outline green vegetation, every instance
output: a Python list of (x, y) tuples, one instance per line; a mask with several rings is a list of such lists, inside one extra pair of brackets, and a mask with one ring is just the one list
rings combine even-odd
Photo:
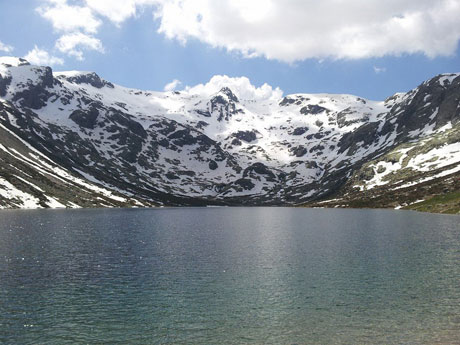
[(440, 213), (451, 214), (460, 214), (460, 191), (456, 191), (441, 195), (435, 196), (427, 200), (404, 207), (404, 209), (414, 210), (424, 212)]

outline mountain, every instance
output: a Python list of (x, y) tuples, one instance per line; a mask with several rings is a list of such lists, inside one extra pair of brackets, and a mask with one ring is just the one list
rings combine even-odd
[(295, 94), (282, 97), (280, 92), (255, 91), (242, 82), (215, 84), (213, 88), (194, 88), (179, 92), (154, 92), (131, 89), (116, 85), (91, 72), (53, 72), (50, 67), (34, 66), (21, 58), (0, 57), (0, 208), (157, 206), (166, 205), (281, 205), (398, 207), (458, 188), (460, 165), (460, 74), (439, 75), (407, 93), (400, 93), (380, 102), (349, 95), (317, 94)]

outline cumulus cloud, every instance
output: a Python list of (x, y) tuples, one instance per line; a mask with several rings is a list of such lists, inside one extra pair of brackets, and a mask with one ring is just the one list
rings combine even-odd
[(64, 35), (59, 38), (56, 42), (56, 48), (61, 52), (75, 57), (79, 60), (83, 60), (83, 50), (87, 49), (99, 51), (99, 52), (103, 53), (104, 49), (102, 44), (100, 40), (94, 37), (78, 32), (76, 33), (73, 33)]
[(422, 53), (429, 57), (446, 56), (455, 53), (460, 37), (460, 0), (365, 0), (349, 0), (345, 1), (329, 0), (316, 1), (274, 0), (186, 0), (74, 0), (73, 5), (69, 5), (67, 0), (44, 0), (47, 4), (38, 11), (51, 21), (56, 30), (64, 31), (81, 30), (95, 35), (102, 19), (108, 20), (118, 25), (149, 7), (159, 23), (158, 32), (168, 38), (177, 40), (185, 44), (189, 39), (196, 39), (212, 46), (242, 53), (245, 57), (264, 57), (291, 63), (311, 58), (355, 59), (417, 53)]
[(29, 63), (36, 65), (47, 65), (45, 66), (62, 65), (64, 62), (64, 60), (60, 58), (53, 56), (52, 56), (45, 50), (41, 49), (36, 46), (32, 50), (27, 53), (24, 57)]
[(190, 38), (195, 38), (214, 46), (242, 52), (245, 56), (263, 56), (288, 62), (310, 58), (346, 58), (350, 59), (376, 57), (406, 53), (423, 53), (430, 57), (453, 54), (460, 37), (460, 0), (408, 0), (404, 1), (358, 0), (339, 1), (333, 0), (311, 1), (257, 0), (251, 2), (243, 1), (234, 1), (190, 0), (185, 2), (179, 1), (163, 1), (155, 13), (161, 24), (159, 30), (168, 37), (184, 41)]
[(38, 13), (44, 18), (50, 21), (55, 31), (62, 34), (55, 44), (55, 48), (61, 52), (74, 57), (78, 60), (84, 60), (83, 54), (84, 50), (95, 50), (100, 52), (104, 51), (101, 41), (91, 35), (97, 33), (98, 29), (102, 22), (95, 14), (92, 9), (88, 7), (83, 3), (75, 5), (70, 5), (67, 0), (44, 0), (44, 4), (37, 8)]
[(182, 84), (182, 82), (176, 79), (173, 80), (173, 81), (165, 85), (164, 90), (165, 91), (172, 91), (176, 89), (176, 88)]
[(229, 87), (239, 99), (245, 99), (266, 100), (271, 99), (275, 100), (280, 99), (283, 95), (283, 91), (278, 87), (274, 89), (266, 83), (259, 87), (254, 86), (247, 77), (237, 77), (235, 78), (224, 75), (217, 75), (212, 77), (208, 83), (204, 84), (199, 84), (193, 87), (187, 86), (184, 90), (190, 94), (196, 94), (204, 96), (209, 96), (218, 92), (224, 87)]
[(91, 0), (85, 0), (86, 5), (92, 10), (97, 13), (107, 18), (118, 25), (130, 17), (135, 16), (139, 12), (139, 8), (141, 8), (145, 6), (157, 4), (159, 2), (156, 0)]
[(96, 33), (99, 26), (103, 23), (98, 19), (96, 18), (90, 8), (83, 6), (73, 6), (68, 4), (66, 0), (46, 0), (44, 5), (37, 8), (38, 13), (47, 20), (50, 21), (54, 29), (58, 32), (72, 32), (76, 30), (82, 30), (89, 33)]
[(0, 51), (3, 52), (9, 53), (13, 51), (15, 49), (12, 46), (5, 44), (4, 43), (0, 41)]

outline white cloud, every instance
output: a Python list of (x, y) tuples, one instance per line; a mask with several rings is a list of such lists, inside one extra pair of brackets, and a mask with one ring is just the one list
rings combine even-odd
[(240, 52), (247, 57), (257, 57), (261, 56), (286, 62), (293, 62), (312, 58), (355, 59), (417, 53), (422, 53), (429, 57), (453, 55), (460, 39), (460, 0), (351, 0), (343, 1), (331, 0), (313, 1), (291, 0), (136, 0), (75, 0), (69, 5), (70, 0), (41, 0), (47, 3), (38, 9), (41, 15), (51, 21), (56, 31), (71, 33), (80, 30), (94, 35), (104, 19), (119, 25), (148, 7), (160, 25), (158, 31), (167, 37), (185, 43), (190, 39), (196, 39), (212, 46)]
[(155, 13), (160, 22), (159, 31), (168, 37), (184, 42), (192, 37), (216, 47), (222, 47), (232, 51), (238, 51), (249, 57), (260, 56), (290, 62), (311, 58), (346, 58), (353, 59), (397, 55), (405, 53), (423, 53), (430, 57), (454, 54), (460, 37), (460, 0), (385, 0), (353, 0), (341, 1), (333, 0), (311, 1), (261, 0), (244, 1), (240, 0), (222, 1), (204, 0), (172, 1), (162, 0)]
[(184, 89), (190, 94), (197, 94), (205, 96), (209, 96), (218, 92), (224, 87), (229, 87), (235, 94), (238, 98), (245, 99), (265, 100), (270, 99), (276, 100), (281, 98), (283, 95), (283, 91), (278, 87), (274, 89), (266, 83), (259, 87), (254, 86), (247, 77), (239, 77), (235, 78), (224, 75), (217, 75), (212, 77), (210, 81), (205, 84), (201, 84), (191, 87), (188, 86)]
[(10, 53), (15, 49), (12, 46), (5, 44), (4, 43), (0, 41), (0, 51), (8, 53)]
[(182, 84), (180, 80), (174, 79), (173, 81), (165, 85), (164, 90), (165, 91), (171, 91), (175, 90), (178, 86)]
[(94, 37), (84, 34), (80, 32), (75, 33), (67, 34), (60, 37), (56, 42), (56, 48), (61, 52), (75, 57), (79, 60), (83, 60), (83, 50), (95, 50), (103, 53), (104, 49), (102, 44), (100, 40)]
[(60, 58), (53, 56), (52, 56), (46, 51), (41, 49), (36, 46), (32, 50), (27, 53), (24, 57), (29, 63), (36, 65), (47, 65), (45, 66), (62, 65), (64, 62), (64, 60)]
[(52, 23), (54, 29), (59, 32), (72, 32), (76, 30), (82, 30), (89, 33), (96, 33), (102, 22), (94, 16), (93, 12), (88, 8), (84, 6), (74, 6), (68, 5), (66, 0), (45, 0), (45, 4), (37, 8), (38, 13), (43, 17)]
[(138, 13), (138, 8), (145, 6), (155, 4), (159, 2), (156, 0), (90, 0), (85, 0), (86, 5), (92, 10), (100, 15), (106, 17), (114, 23), (119, 24)]
[(386, 68), (385, 67), (381, 67), (373, 66), (374, 71), (376, 74), (380, 74), (386, 72)]

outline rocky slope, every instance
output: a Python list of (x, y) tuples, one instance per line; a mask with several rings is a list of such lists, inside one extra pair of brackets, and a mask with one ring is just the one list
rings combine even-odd
[[(259, 92), (241, 86), (241, 80), (214, 88), (189, 89), (179, 92), (149, 92), (125, 88), (111, 83), (90, 72), (53, 72), (49, 67), (33, 66), (22, 59), (0, 57), (0, 207), (79, 207), (102, 206), (213, 205), (291, 205), (337, 199), (323, 204), (331, 206), (353, 206), (354, 200), (375, 199), (381, 190), (403, 190), (407, 187), (421, 186), (428, 181), (451, 178), (457, 174), (460, 160), (459, 125), (460, 74), (440, 75), (426, 82), (408, 93), (395, 95), (380, 103), (349, 95), (311, 94), (296, 94), (283, 97), (277, 92)], [(396, 207), (411, 200), (399, 200), (383, 206)]]

